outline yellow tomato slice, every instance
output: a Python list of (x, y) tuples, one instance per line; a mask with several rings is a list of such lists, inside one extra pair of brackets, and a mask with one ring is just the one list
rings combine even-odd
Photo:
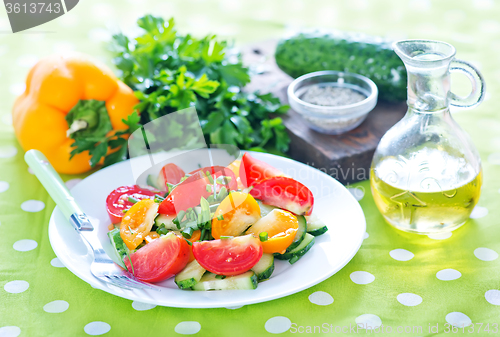
[(149, 243), (156, 239), (160, 237), (160, 236), (157, 232), (153, 231), (149, 233), (145, 238), (146, 243)]
[(235, 160), (230, 164), (226, 167), (229, 168), (234, 173), (236, 178), (240, 177), (239, 176), (239, 172), (241, 163), (241, 160), (237, 160), (239, 159)]
[(150, 232), (154, 222), (158, 209), (159, 204), (150, 199), (142, 199), (132, 206), (123, 217), (120, 227), (120, 234), (124, 242), (130, 250), (135, 249), (146, 237)]
[(247, 230), (245, 234), (252, 234), (258, 237), (261, 232), (267, 232), (269, 240), (262, 242), (262, 245), (264, 253), (283, 253), (293, 241), (299, 226), (297, 217), (291, 213), (287, 211), (279, 209), (273, 209), (272, 211), (258, 221)]
[[(250, 194), (239, 192), (232, 192), (222, 201), (216, 210), (212, 223), (212, 235), (215, 239), (219, 239), (222, 236), (237, 236), (243, 233), (248, 227), (256, 222), (260, 217), (260, 208), (257, 202)], [(217, 219), (222, 216), (223, 220)]]
[(234, 160), (232, 163), (227, 166), (235, 175), (237, 183), (238, 189), (244, 189), (245, 187), (242, 183), (240, 178), (239, 175), (241, 160)]

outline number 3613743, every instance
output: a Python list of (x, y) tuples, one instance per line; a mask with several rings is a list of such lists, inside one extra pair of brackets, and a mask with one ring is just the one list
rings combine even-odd
[(460, 332), (465, 333), (498, 333), (498, 324), (496, 323), (489, 324), (489, 323), (483, 324), (485, 323), (473, 323), (465, 327), (457, 327), (452, 325), (448, 323), (444, 324), (444, 333), (456, 333)]
[(48, 3), (48, 4), (41, 2), (36, 3), (31, 3), (27, 4), (27, 3), (22, 4), (18, 3), (5, 3), (6, 9), (8, 14), (14, 13), (16, 14), (20, 13), (29, 14), (27, 13), (36, 14), (40, 14), (44, 12), (52, 13), (60, 13), (62, 9), (60, 3)]

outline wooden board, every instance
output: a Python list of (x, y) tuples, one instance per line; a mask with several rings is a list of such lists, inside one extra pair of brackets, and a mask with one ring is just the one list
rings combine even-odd
[[(378, 143), (387, 130), (403, 117), (407, 109), (406, 102), (396, 103), (379, 102), (360, 126), (342, 135), (325, 135), (310, 129), (295, 111), (290, 110), (288, 114), (282, 117), (291, 139), (289, 154), (291, 158), (317, 168), (329, 174), (341, 182), (346, 184), (368, 179), (372, 157)], [(288, 103), (286, 89), (293, 79), (278, 68), (273, 58), (277, 40), (271, 40), (248, 46), (243, 49), (243, 60), (255, 74), (247, 88), (252, 91), (257, 90), (263, 93), (271, 92), (278, 96), (284, 104)]]

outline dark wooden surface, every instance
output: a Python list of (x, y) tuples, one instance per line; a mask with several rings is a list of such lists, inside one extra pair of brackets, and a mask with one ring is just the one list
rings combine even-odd
[[(346, 133), (339, 135), (325, 135), (310, 129), (296, 112), (290, 110), (288, 114), (283, 116), (284, 123), (287, 128), (291, 139), (289, 155), (294, 159), (317, 168), (329, 174), (344, 184), (355, 182), (368, 179), (371, 160), (377, 145), (385, 132), (404, 116), (407, 107), (405, 102), (395, 103), (379, 102), (375, 108), (368, 115), (367, 119), (358, 127)], [(243, 59), (245, 64), (250, 66), (255, 74), (247, 88), (249, 90), (259, 90), (264, 93), (271, 92), (278, 96), (284, 104), (288, 103), (286, 92), (287, 87), (293, 79), (278, 68), (273, 57), (276, 41), (270, 40), (243, 48)]]

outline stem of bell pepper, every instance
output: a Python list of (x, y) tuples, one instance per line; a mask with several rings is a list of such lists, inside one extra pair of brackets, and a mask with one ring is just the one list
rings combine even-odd
[(108, 132), (112, 130), (112, 128), (107, 109), (104, 101), (90, 100), (80, 100), (68, 113), (66, 116), (69, 128), (67, 131), (67, 136), (75, 139), (79, 138), (86, 139), (90, 138), (97, 139), (101, 137), (105, 137)]

